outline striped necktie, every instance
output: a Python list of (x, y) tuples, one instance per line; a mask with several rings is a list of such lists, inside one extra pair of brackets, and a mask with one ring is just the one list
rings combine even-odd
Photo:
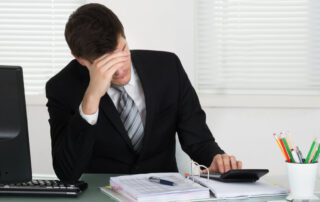
[(140, 114), (138, 109), (133, 100), (128, 94), (124, 88), (125, 87), (113, 86), (114, 89), (118, 90), (121, 94), (120, 93), (120, 98), (118, 104), (118, 110), (121, 119), (127, 132), (132, 144), (135, 151), (139, 152), (141, 148), (141, 145), (144, 133), (144, 128)]

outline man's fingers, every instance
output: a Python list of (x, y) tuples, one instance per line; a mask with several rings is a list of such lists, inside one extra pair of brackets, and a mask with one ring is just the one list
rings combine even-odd
[(241, 161), (237, 161), (237, 169), (242, 169), (242, 162)]
[(231, 155), (230, 157), (231, 169), (237, 169), (238, 168), (236, 158), (235, 157)]
[(222, 156), (224, 168), (224, 172), (226, 172), (230, 170), (231, 169), (230, 164), (230, 159), (228, 155), (225, 154), (223, 155)]
[(93, 64), (98, 67), (102, 67), (102, 66), (110, 61), (115, 58), (122, 57), (128, 57), (130, 56), (130, 52), (126, 51), (121, 51), (119, 52), (113, 53), (109, 54), (111, 53), (106, 54), (95, 60)]
[(123, 63), (128, 61), (129, 59), (129, 57), (117, 57), (119, 58), (115, 58), (112, 60), (103, 64), (100, 64), (103, 66), (99, 67), (97, 68), (99, 68), (101, 72), (105, 72), (108, 71), (116, 65), (122, 63), (123, 65)]
[[(216, 154), (218, 155), (214, 156), (213, 160), (209, 168), (209, 171), (212, 172), (217, 172), (224, 173), (232, 169), (242, 169), (242, 163), (241, 161), (237, 161), (236, 159), (233, 155), (223, 154)], [(206, 173), (205, 169), (204, 171), (203, 169), (202, 173)]]
[(107, 58), (111, 59), (116, 57), (130, 55), (130, 52), (128, 51), (118, 51), (120, 52), (111, 53), (107, 53), (103, 55), (96, 59), (93, 63), (96, 64)]
[(121, 63), (118, 63), (112, 66), (106, 71), (104, 72), (105, 76), (109, 75), (111, 76), (110, 78), (115, 74), (117, 70), (119, 70), (122, 66), (123, 68), (124, 62), (119, 62)]
[(224, 171), (224, 165), (222, 157), (219, 153), (214, 159), (214, 167), (218, 169), (218, 172), (223, 173)]

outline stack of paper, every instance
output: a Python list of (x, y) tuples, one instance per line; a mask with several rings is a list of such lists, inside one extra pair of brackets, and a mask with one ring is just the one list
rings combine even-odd
[(270, 196), (288, 194), (288, 190), (278, 186), (271, 185), (264, 183), (260, 182), (248, 183), (226, 183), (208, 179), (196, 176), (193, 176), (194, 181), (204, 186), (209, 188), (216, 198), (228, 198), (251, 197), (257, 197)]
[[(152, 174), (146, 174), (130, 175), (115, 177), (110, 177), (110, 184), (113, 190), (130, 199), (130, 200), (142, 202), (143, 201), (173, 201), (184, 200), (205, 199), (209, 198), (210, 194), (209, 189), (202, 186), (196, 183), (189, 179), (184, 178), (181, 174), (177, 173), (154, 173)], [(149, 177), (154, 176), (174, 182), (176, 184), (173, 186), (165, 185), (149, 181)]]

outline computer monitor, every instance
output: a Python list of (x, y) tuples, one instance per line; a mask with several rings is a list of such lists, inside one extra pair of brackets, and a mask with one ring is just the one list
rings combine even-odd
[(32, 175), (30, 155), (28, 133), (28, 129), (26, 109), (22, 68), (17, 66), (0, 66), (0, 184), (23, 182), (29, 181), (32, 179)]

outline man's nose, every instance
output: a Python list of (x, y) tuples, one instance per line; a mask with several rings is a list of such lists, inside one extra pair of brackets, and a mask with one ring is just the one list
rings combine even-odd
[(115, 76), (121, 75), (124, 71), (123, 67), (122, 69), (121, 67), (120, 69), (116, 71)]

